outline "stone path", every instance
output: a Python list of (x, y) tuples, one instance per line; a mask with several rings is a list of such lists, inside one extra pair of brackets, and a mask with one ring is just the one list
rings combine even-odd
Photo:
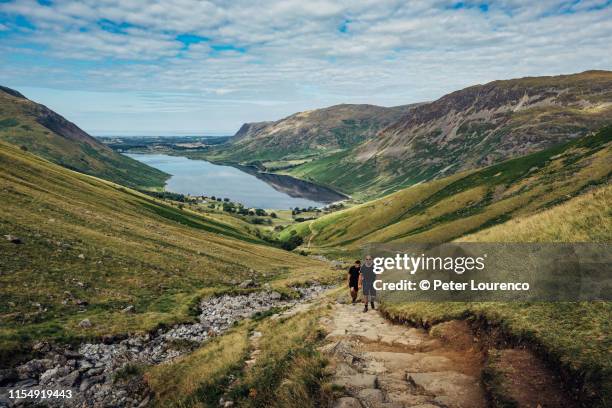
[(409, 407), (420, 408), (477, 408), (486, 406), (484, 392), (479, 381), (483, 363), (483, 356), (475, 345), (471, 332), (465, 323), (455, 321), (438, 325), (435, 331), (443, 337), (453, 337), (452, 344), (430, 335), (424, 330), (393, 324), (386, 320), (376, 311), (362, 312), (362, 305), (336, 304), (330, 318), (324, 318), (322, 323), (329, 329), (328, 342), (321, 350), (330, 356), (335, 374), (333, 383), (344, 390), (344, 395), (335, 401), (334, 408), (360, 408), (364, 407), (397, 408)]

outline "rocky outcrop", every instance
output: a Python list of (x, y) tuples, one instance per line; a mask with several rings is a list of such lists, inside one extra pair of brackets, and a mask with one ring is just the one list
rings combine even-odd
[(152, 333), (129, 336), (110, 336), (97, 343), (84, 343), (77, 348), (53, 347), (46, 343), (37, 343), (36, 348), (43, 358), (34, 359), (11, 369), (0, 370), (0, 407), (27, 404), (32, 400), (21, 400), (17, 403), (8, 398), (8, 389), (32, 390), (51, 389), (71, 389), (74, 397), (70, 399), (51, 399), (44, 401), (48, 406), (77, 407), (112, 406), (125, 407), (145, 406), (150, 397), (145, 386), (138, 377), (124, 379), (129, 371), (137, 371), (137, 367), (158, 364), (170, 360), (193, 350), (211, 337), (222, 334), (237, 321), (274, 307), (289, 308), (314, 297), (328, 288), (320, 285), (313, 286), (294, 288), (302, 295), (296, 299), (283, 299), (280, 293), (272, 290), (254, 292), (242, 295), (225, 295), (203, 299), (200, 304), (200, 313), (197, 323), (181, 324), (168, 329), (159, 329)]

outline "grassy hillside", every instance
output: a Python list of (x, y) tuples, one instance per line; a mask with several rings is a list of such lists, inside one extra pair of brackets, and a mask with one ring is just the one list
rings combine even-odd
[[(291, 282), (327, 278), (332, 273), (326, 264), (268, 246), (247, 231), (247, 223), (218, 214), (213, 218), (184, 210), (116, 184), (68, 170), (11, 145), (0, 142), (0, 349), (8, 353), (40, 338), (70, 340), (107, 334), (150, 329), (158, 324), (190, 319), (190, 308), (198, 297), (213, 290), (227, 288), (250, 276), (279, 287)], [(88, 317), (94, 325), (89, 329), (78, 328), (78, 321)], [(136, 314), (124, 314), (119, 311), (129, 305), (135, 306)]]
[[(580, 396), (585, 406), (608, 406), (612, 393), (612, 361), (609, 357), (609, 322), (612, 315), (612, 302), (584, 302), (576, 303), (564, 302), (504, 303), (496, 302), (478, 303), (442, 302), (436, 303), (414, 302), (383, 305), (383, 313), (394, 320), (414, 322), (418, 325), (431, 325), (441, 321), (469, 318), (478, 324), (500, 328), (500, 332), (511, 342), (531, 346), (548, 362), (557, 368), (568, 383), (573, 386), (572, 393)], [(534, 215), (517, 218), (473, 234), (464, 235), (456, 241), (464, 242), (612, 242), (612, 186), (606, 185)]]
[(364, 244), (375, 242), (445, 242), (505, 221), (518, 216), (528, 215), (564, 201), (595, 185), (607, 183), (610, 177), (612, 157), (612, 127), (607, 127), (596, 133), (543, 151), (481, 169), (459, 173), (452, 176), (407, 188), (382, 198), (349, 209), (324, 216), (314, 221), (296, 225), (282, 232), (281, 238), (288, 239), (291, 234), (301, 235), (311, 250), (326, 252), (357, 251)]
[(0, 86), (0, 141), (4, 141), (36, 154), (64, 167), (133, 187), (153, 188), (163, 186), (168, 175), (160, 171), (118, 153), (94, 139), (74, 124), (49, 109), (26, 98), (16, 91)]
[(243, 125), (229, 143), (214, 147), (204, 155), (210, 160), (247, 164), (256, 164), (269, 170), (286, 168), (308, 162), (323, 155), (351, 148), (362, 142), (375, 136), (378, 131), (397, 120), (416, 105), (408, 105), (389, 108), (372, 105), (341, 104), (321, 109), (300, 112), (274, 122), (247, 123)]
[(401, 118), (381, 131), (376, 137), (365, 141), (354, 148), (299, 165), (287, 170), (291, 175), (329, 186), (360, 199), (368, 199), (386, 194), (417, 183), (488, 165), (537, 151), (584, 135), (612, 122), (612, 71), (588, 71), (580, 74), (546, 77), (534, 77), (492, 82), (484, 85), (473, 86), (447, 95), (434, 102), (423, 104), (412, 109)]

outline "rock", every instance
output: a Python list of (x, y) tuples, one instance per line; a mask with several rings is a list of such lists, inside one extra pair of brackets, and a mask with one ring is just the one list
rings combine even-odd
[(33, 351), (44, 353), (50, 351), (51, 347), (48, 342), (37, 342), (32, 346)]
[(46, 371), (40, 376), (40, 380), (39, 380), (41, 384), (46, 384), (50, 382), (58, 375), (59, 367), (57, 368), (53, 368)]
[(9, 234), (3, 236), (10, 242), (14, 244), (21, 244), (23, 243), (22, 239), (16, 236)]
[(16, 389), (21, 389), (31, 387), (36, 385), (39, 383), (35, 380), (30, 378), (31, 379), (26, 379), (18, 382), (16, 383), (15, 384), (13, 388)]
[(253, 279), (248, 279), (240, 283), (239, 287), (243, 289), (247, 288), (256, 287), (257, 287), (257, 285)]
[(75, 351), (67, 349), (63, 353), (66, 358), (73, 359), (79, 359), (83, 356), (81, 354)]
[(225, 401), (223, 405), (223, 407), (228, 408), (228, 407), (232, 407), (234, 406), (234, 402), (232, 401)]
[(370, 404), (374, 405), (375, 403), (379, 403), (383, 402), (384, 398), (382, 391), (379, 389), (364, 389), (360, 391), (359, 390), (358, 396), (360, 400), (364, 400)]
[(84, 375), (88, 377), (97, 376), (103, 373), (104, 371), (104, 367), (98, 367), (96, 368), (92, 368), (87, 371)]
[(88, 301), (80, 299), (77, 299), (74, 301), (76, 305), (81, 306), (87, 306), (89, 304)]
[(333, 407), (336, 408), (362, 408), (362, 406), (358, 399), (351, 397), (343, 397), (338, 399), (335, 403)]
[(85, 259), (85, 255), (81, 253), (81, 254), (78, 255), (78, 258), (83, 259)]
[(53, 361), (49, 359), (34, 359), (36, 360), (31, 360), (21, 366), (17, 367), (16, 371), (19, 379), (23, 380), (36, 377), (41, 373), (53, 367)]
[(282, 296), (279, 292), (274, 291), (272, 292), (271, 292), (269, 296), (271, 300), (279, 300), (283, 297)]
[(121, 313), (127, 314), (136, 312), (135, 311), (135, 307), (132, 305), (130, 305), (125, 308), (121, 310)]
[(79, 371), (72, 371), (72, 372), (65, 376), (61, 378), (58, 382), (62, 385), (69, 387), (70, 387), (74, 386), (77, 381), (79, 377)]
[(338, 377), (334, 380), (334, 384), (342, 387), (353, 388), (376, 388), (377, 384), (377, 375), (359, 373), (352, 375)]
[(84, 328), (88, 328), (92, 327), (92, 324), (90, 320), (88, 319), (84, 319), (79, 322), (79, 327)]

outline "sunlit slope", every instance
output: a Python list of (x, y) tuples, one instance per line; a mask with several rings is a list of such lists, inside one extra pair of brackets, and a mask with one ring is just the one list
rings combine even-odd
[(530, 216), (516, 218), (473, 234), (469, 234), (458, 239), (457, 241), (466, 242), (612, 242), (612, 185), (606, 185), (574, 198), (564, 203)]
[(587, 71), (578, 74), (540, 77), (531, 77), (498, 81), (469, 87), (446, 95), (435, 101), (414, 107), (397, 121), (381, 130), (376, 137), (368, 139), (352, 149), (325, 156), (289, 169), (288, 174), (332, 187), (361, 200), (376, 198), (420, 182), (437, 179), (467, 170), (479, 168), (538, 151), (583, 136), (612, 122), (612, 71)]
[(608, 182), (612, 168), (612, 154), (610, 145), (612, 138), (612, 127), (608, 127), (595, 134), (546, 150), (481, 169), (461, 173), (435, 181), (414, 186), (350, 209), (325, 216), (306, 224), (300, 224), (283, 232), (281, 237), (287, 239), (292, 230), (303, 236), (310, 249), (340, 247), (344, 249), (357, 249), (363, 244), (375, 242), (445, 242), (519, 216), (528, 215), (564, 201), (592, 186)]
[[(573, 394), (579, 397), (583, 407), (607, 407), (612, 393), (612, 363), (610, 359), (609, 324), (612, 311), (612, 302), (407, 302), (382, 305), (382, 312), (393, 319), (420, 324), (432, 324), (442, 321), (470, 318), (473, 322), (477, 322), (498, 328), (505, 338), (512, 339), (523, 347), (527, 346), (538, 351), (566, 380)], [(612, 242), (612, 187), (608, 184), (532, 215), (519, 217), (481, 231), (461, 237), (457, 241), (468, 242)]]
[(74, 170), (106, 179), (125, 185), (149, 188), (162, 187), (168, 175), (158, 170), (118, 153), (96, 140), (73, 123), (46, 107), (28, 99), (16, 91), (0, 86), (0, 140), (13, 144), (34, 153), (55, 163)]
[[(223, 285), (232, 286), (251, 276), (277, 286), (289, 281), (318, 279), (330, 273), (326, 264), (265, 245), (247, 232), (246, 226), (236, 221), (231, 224), (187, 212), (118, 185), (68, 170), (10, 145), (0, 142), (0, 349), (8, 349), (7, 341), (15, 346), (21, 341), (43, 337), (68, 337), (136, 330), (185, 318), (197, 294), (210, 287)], [(88, 330), (77, 328), (78, 321), (89, 317), (95, 326)], [(121, 309), (129, 305), (135, 306), (136, 314), (121, 314)]]

